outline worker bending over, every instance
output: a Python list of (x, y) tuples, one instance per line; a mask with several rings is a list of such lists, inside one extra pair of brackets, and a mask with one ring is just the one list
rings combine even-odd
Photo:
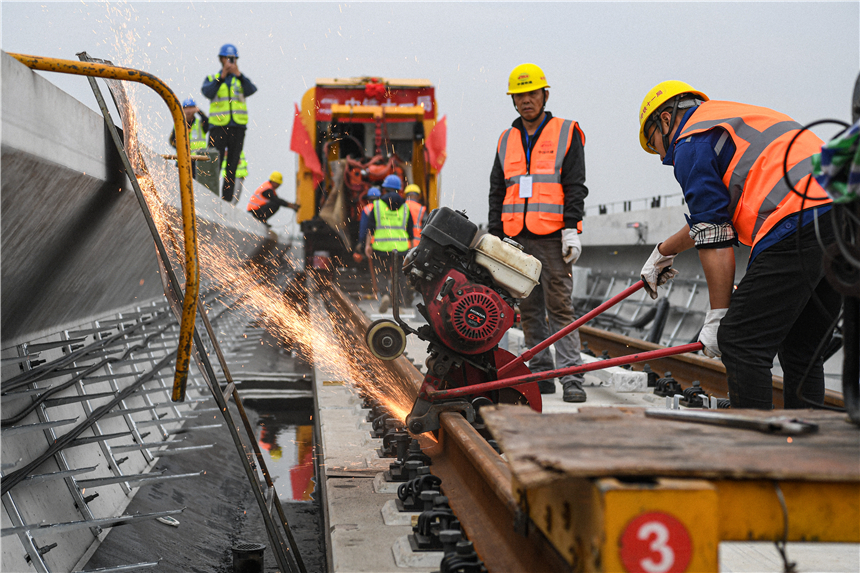
[(421, 203), (420, 198), (421, 191), (419, 186), (415, 184), (408, 184), (404, 191), (407, 205), (411, 214), (413, 222), (413, 234), (414, 238), (412, 242), (411, 246), (417, 246), (420, 241), (422, 229), (427, 215), (427, 208)]
[[(207, 138), (206, 133), (209, 129), (209, 122), (207, 116), (198, 108), (196, 103), (193, 98), (189, 98), (182, 102), (183, 112), (188, 133), (190, 151), (193, 156), (205, 150), (207, 146)], [(169, 139), (169, 143), (175, 150), (176, 146), (175, 127), (171, 132)], [(192, 177), (196, 176), (196, 161), (192, 161)]]
[[(581, 246), (578, 236), (588, 191), (585, 185), (584, 135), (576, 122), (555, 117), (545, 109), (550, 87), (541, 68), (533, 64), (521, 64), (510, 73), (507, 95), (511, 95), (519, 116), (500, 137), (490, 178), (488, 231), (498, 237), (511, 237), (542, 263), (540, 282), (519, 304), (526, 347), (533, 347), (575, 320), (572, 298), (572, 266), (580, 256)], [(575, 331), (555, 342), (558, 369), (582, 364), (579, 332)], [(564, 401), (585, 402), (586, 394), (582, 386), (583, 374), (565, 376), (561, 379)], [(555, 368), (550, 350), (546, 349), (530, 360), (529, 367), (534, 372), (544, 372)], [(554, 380), (539, 382), (541, 393), (555, 393)]]
[[(368, 230), (365, 242), (365, 254), (368, 258), (372, 257), (380, 296), (379, 312), (383, 313), (387, 311), (391, 303), (392, 286), (391, 281), (395, 260), (395, 251), (405, 255), (413, 239), (413, 221), (405, 200), (400, 194), (401, 181), (398, 175), (387, 175), (382, 185), (385, 192), (380, 199), (373, 200), (372, 209), (368, 216)], [(400, 296), (408, 295), (405, 276), (399, 265), (396, 270)]]
[(219, 150), (219, 165), (226, 158), (226, 166), (221, 193), (222, 199), (229, 202), (233, 199), (236, 172), (243, 147), (248, 117), (246, 98), (254, 94), (258, 89), (239, 69), (237, 62), (239, 56), (236, 47), (231, 44), (225, 44), (221, 48), (218, 55), (222, 68), (219, 73), (207, 76), (204, 81), (201, 90), (204, 96), (211, 100), (209, 118), (210, 125), (209, 145)]
[(261, 185), (254, 193), (248, 203), (247, 210), (258, 220), (268, 225), (267, 220), (277, 212), (281, 206), (289, 208), (296, 211), (301, 207), (297, 204), (286, 201), (278, 197), (276, 191), (283, 181), (282, 174), (275, 170), (270, 176), (269, 180)]
[[(641, 272), (652, 298), (657, 298), (657, 288), (678, 274), (671, 266), (676, 254), (695, 246), (706, 276), (711, 305), (699, 337), (707, 356), (721, 357), (726, 369), (732, 407), (772, 409), (772, 360), (778, 353), (784, 374), (784, 407), (797, 408), (824, 402), (823, 360), (813, 357), (819, 341), (830, 334), (842, 300), (824, 277), (822, 251), (816, 239), (816, 226), (825, 245), (834, 241), (830, 212), (831, 201), (811, 175), (811, 156), (819, 151), (823, 142), (788, 116), (766, 108), (725, 101), (712, 101), (703, 93), (680, 81), (666, 81), (655, 86), (646, 96), (639, 111), (639, 139), (644, 151), (659, 155), (664, 165), (672, 166), (690, 211), (685, 227), (656, 246)], [(752, 247), (746, 274), (733, 292), (735, 265), (733, 246), (739, 242)], [(791, 140), (796, 137), (787, 160), (788, 177), (798, 193), (792, 192), (783, 177), (783, 164)], [(803, 402), (798, 392), (811, 402)], [(800, 384), (809, 366), (802, 388)]]

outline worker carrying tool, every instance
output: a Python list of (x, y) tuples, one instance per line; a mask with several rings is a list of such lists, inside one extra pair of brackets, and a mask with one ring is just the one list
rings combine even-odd
[[(413, 222), (409, 209), (400, 193), (402, 183), (399, 176), (393, 174), (387, 176), (381, 185), (384, 192), (380, 198), (373, 201), (371, 211), (367, 214), (368, 220), (367, 235), (365, 241), (365, 254), (368, 258), (372, 257), (380, 296), (379, 303), (379, 313), (387, 312), (391, 303), (392, 286), (391, 281), (396, 258), (395, 251), (405, 255), (413, 239)], [(406, 293), (406, 278), (398, 267), (396, 273), (400, 293)]]
[(283, 183), (283, 178), (281, 172), (275, 171), (270, 176), (269, 180), (261, 185), (254, 193), (248, 203), (247, 210), (258, 220), (268, 225), (267, 221), (272, 216), (283, 206), (297, 211), (300, 207), (300, 205), (286, 201), (278, 197), (276, 191), (279, 186)]
[(421, 231), (427, 215), (427, 208), (421, 202), (421, 188), (416, 184), (408, 184), (404, 191), (406, 202), (411, 214), (413, 222), (413, 232), (414, 238), (411, 245), (413, 247), (417, 245), (421, 237)]
[[(519, 303), (526, 346), (532, 347), (574, 321), (571, 269), (581, 254), (580, 233), (587, 188), (585, 184), (584, 135), (577, 122), (554, 117), (545, 108), (549, 96), (547, 79), (541, 68), (531, 63), (516, 66), (510, 75), (507, 94), (511, 96), (519, 116), (499, 139), (495, 161), (490, 177), (488, 231), (499, 238), (510, 237), (541, 262), (542, 268), (539, 284)], [(554, 343), (559, 368), (582, 364), (579, 332), (575, 331)], [(585, 402), (586, 394), (582, 387), (583, 375), (577, 374), (561, 378), (564, 401)], [(532, 372), (542, 372), (556, 369), (548, 349), (533, 357), (528, 365)], [(555, 383), (551, 380), (539, 382), (541, 393), (555, 393)]]
[(226, 158), (227, 162), (221, 192), (222, 199), (229, 202), (233, 199), (236, 172), (243, 147), (248, 117), (246, 98), (256, 93), (257, 88), (239, 69), (237, 62), (239, 57), (236, 45), (224, 44), (219, 51), (218, 57), (222, 67), (219, 73), (206, 76), (200, 91), (210, 100), (209, 120), (210, 124), (209, 145), (219, 150), (219, 164)]
[[(708, 284), (710, 304), (699, 339), (707, 356), (721, 357), (726, 368), (732, 408), (772, 409), (772, 359), (778, 354), (784, 374), (784, 407), (799, 408), (824, 402), (823, 360), (814, 353), (820, 340), (830, 335), (842, 301), (824, 277), (823, 258), (815, 233), (825, 245), (834, 241), (830, 212), (831, 200), (811, 175), (811, 156), (821, 151), (822, 140), (787, 116), (771, 109), (726, 101), (711, 101), (705, 94), (680, 81), (665, 81), (652, 88), (639, 107), (639, 140), (644, 151), (659, 155), (664, 165), (672, 166), (690, 211), (685, 227), (656, 246), (641, 272), (652, 298), (657, 298), (657, 288), (678, 274), (671, 266), (676, 254), (696, 246)], [(733, 292), (735, 265), (733, 246), (739, 242), (752, 247), (746, 274)], [(791, 184), (784, 179), (784, 167)]]
[[(183, 113), (188, 131), (191, 155), (195, 155), (207, 148), (207, 138), (206, 134), (209, 129), (209, 121), (207, 116), (198, 108), (196, 103), (193, 98), (188, 98), (182, 102)], [(176, 146), (176, 136), (174, 128), (169, 137), (169, 143), (175, 150)], [(196, 162), (192, 160), (192, 176), (196, 176)]]

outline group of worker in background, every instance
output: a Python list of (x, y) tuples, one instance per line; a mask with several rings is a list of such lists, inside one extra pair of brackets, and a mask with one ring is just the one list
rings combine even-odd
[[(248, 171), (248, 164), (243, 147), (248, 120), (248, 112), (246, 98), (255, 93), (258, 88), (238, 68), (239, 53), (234, 44), (224, 44), (217, 55), (222, 70), (206, 77), (201, 88), (202, 94), (210, 100), (209, 117), (200, 110), (193, 98), (188, 98), (182, 103), (189, 139), (191, 154), (196, 155), (211, 147), (217, 149), (221, 180), (221, 198), (234, 205), (238, 203)], [(266, 182), (261, 185), (250, 198), (247, 209), (256, 219), (268, 225), (268, 219), (283, 206), (298, 211), (299, 205), (280, 199), (275, 191), (283, 182), (282, 174), (275, 170)], [(175, 129), (169, 137), (170, 146), (176, 147)], [(192, 161), (192, 176), (196, 176), (196, 161)]]
[[(690, 212), (686, 226), (656, 246), (640, 273), (649, 294), (656, 300), (659, 288), (679, 273), (671, 267), (676, 254), (695, 246), (708, 282), (710, 304), (699, 339), (707, 356), (721, 357), (726, 368), (732, 408), (772, 409), (772, 361), (778, 353), (784, 376), (786, 409), (822, 405), (824, 396), (823, 358), (815, 353), (820, 341), (831, 334), (842, 299), (825, 278), (820, 242), (830, 244), (835, 239), (830, 210), (832, 201), (811, 175), (813, 155), (821, 151), (822, 141), (786, 115), (761, 107), (709, 99), (705, 94), (680, 81), (664, 81), (648, 92), (639, 109), (639, 142), (646, 152), (659, 155), (664, 165), (672, 166)], [(507, 89), (519, 116), (500, 137), (490, 178), (488, 231), (500, 237), (511, 237), (542, 263), (540, 283), (519, 305), (526, 346), (532, 347), (574, 320), (571, 273), (581, 253), (580, 239), (585, 196), (584, 135), (576, 122), (557, 118), (545, 109), (550, 87), (542, 70), (534, 64), (522, 64), (511, 72)], [(547, 349), (528, 363), (534, 373), (577, 365), (581, 362), (579, 334), (575, 331), (555, 343), (557, 365)], [(734, 285), (735, 262), (733, 249), (739, 242), (752, 247), (747, 270), (739, 285)], [(580, 374), (561, 378), (565, 402), (586, 401)], [(541, 393), (555, 392), (554, 381), (540, 383)], [(783, 176), (784, 163), (790, 184)]]
[(368, 259), (374, 282), (377, 286), (379, 301), (379, 312), (384, 313), (388, 310), (393, 298), (393, 280), (398, 280), (397, 287), (407, 304), (411, 304), (412, 294), (406, 283), (406, 278), (396, 263), (403, 260), (399, 257), (420, 241), (422, 228), (427, 214), (427, 209), (420, 201), (421, 189), (415, 184), (408, 184), (401, 196), (402, 180), (397, 174), (388, 174), (381, 184), (381, 188), (374, 186), (369, 189), (366, 197), (367, 203), (362, 211), (356, 260), (361, 260), (361, 250)]

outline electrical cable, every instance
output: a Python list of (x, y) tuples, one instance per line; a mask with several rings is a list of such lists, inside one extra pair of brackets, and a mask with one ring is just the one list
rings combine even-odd
[(793, 136), (788, 145), (783, 160), (783, 177), (791, 192), (805, 199), (807, 197), (808, 185), (803, 194), (799, 193), (791, 182), (788, 175), (788, 169), (787, 164), (790, 151), (793, 145), (800, 135), (809, 130), (814, 126), (831, 123), (840, 125), (844, 128), (832, 137), (836, 138), (852, 126), (840, 120), (832, 119), (824, 119), (815, 121), (804, 126)]

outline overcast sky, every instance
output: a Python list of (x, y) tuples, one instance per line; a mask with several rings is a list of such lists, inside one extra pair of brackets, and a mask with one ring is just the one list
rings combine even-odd
[[(182, 99), (192, 96), (208, 111), (208, 102), (199, 91), (205, 75), (219, 71), (216, 53), (224, 42), (238, 46), (240, 68), (260, 89), (248, 101), (250, 121), (244, 147), (251, 167), (246, 187), (257, 188), (272, 170), (282, 170), (286, 179), (280, 195), (293, 200), (295, 156), (289, 149), (294, 106), (317, 77), (374, 76), (429, 79), (436, 87), (439, 114), (448, 116), (448, 157), (441, 176), (442, 204), (465, 210), (474, 221), (486, 222), (488, 181), (498, 136), (516, 116), (506, 89), (509, 72), (518, 64), (531, 61), (543, 67), (552, 89), (547, 109), (562, 117), (579, 121), (586, 135), (587, 206), (680, 192), (670, 170), (639, 148), (637, 110), (646, 92), (665, 79), (682, 79), (712, 97), (771, 107), (805, 123), (829, 117), (850, 121), (850, 98), (860, 65), (860, 2), (824, 3), (649, 3), (291, 3), (173, 2), (169, 3), (25, 2), (2, 3), (2, 50), (71, 59), (80, 51), (123, 65), (147, 70), (165, 80)], [(159, 152), (168, 153), (167, 138), (172, 126), (164, 103), (146, 88), (138, 88), (139, 115), (148, 118), (142, 140)], [(45, 74), (50, 80), (95, 110), (96, 104), (85, 78)], [(291, 211), (274, 217), (274, 225), (289, 225), (293, 218)], [(826, 127), (816, 132), (826, 138), (835, 131)]]

